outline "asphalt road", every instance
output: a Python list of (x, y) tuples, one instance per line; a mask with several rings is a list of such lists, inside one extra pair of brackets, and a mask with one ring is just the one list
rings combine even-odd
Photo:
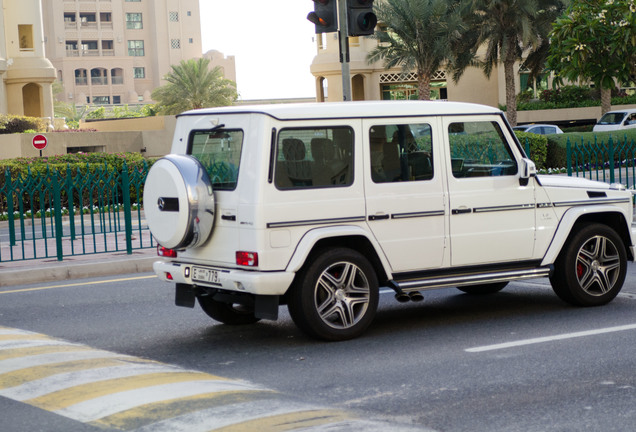
[[(22, 339), (21, 331), (37, 332), (31, 338), (83, 344), (92, 349), (131, 356), (126, 363), (160, 362), (161, 367), (175, 367), (229, 380), (262, 395), (242, 406), (241, 417), (259, 412), (262, 407), (305, 405), (335, 419), (340, 415), (369, 424), (310, 430), (399, 430), (410, 427), (420, 430), (454, 431), (636, 431), (636, 264), (630, 264), (625, 289), (611, 304), (596, 308), (575, 308), (564, 304), (554, 295), (546, 280), (514, 283), (497, 295), (475, 297), (450, 289), (426, 292), (423, 303), (397, 304), (389, 292), (382, 294), (377, 318), (367, 333), (355, 340), (328, 344), (308, 339), (296, 329), (283, 307), (278, 322), (263, 321), (248, 327), (231, 327), (214, 323), (197, 307), (193, 310), (173, 306), (173, 287), (147, 274), (0, 288), (0, 344), (4, 338)], [(137, 429), (141, 422), (98, 424), (62, 415), (64, 394), (48, 399), (8, 390), (14, 384), (2, 368), (29, 358), (4, 360), (0, 351), (0, 408), (3, 431), (83, 431)], [(277, 425), (263, 423), (265, 414), (236, 430), (287, 430)], [(22, 386), (41, 387), (36, 366), (24, 372)], [(208, 430), (220, 425), (212, 413), (208, 418)], [(145, 421), (164, 415), (155, 409)], [(262, 391), (275, 390), (276, 397), (264, 397)]]

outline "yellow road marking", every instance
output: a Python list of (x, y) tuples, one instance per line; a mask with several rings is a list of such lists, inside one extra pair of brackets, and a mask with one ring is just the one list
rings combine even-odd
[(203, 394), (151, 403), (96, 420), (90, 424), (97, 426), (127, 430), (133, 430), (151, 423), (155, 423), (182, 415), (218, 406), (230, 405), (274, 397), (277, 393), (271, 390), (263, 390), (261, 391), (227, 391)]
[(0, 341), (19, 340), (37, 340), (50, 339), (48, 336), (40, 334), (7, 334), (3, 335), (0, 335)]
[(20, 289), (16, 290), (4, 291), (0, 291), (0, 295), (4, 294), (19, 293), (52, 289), (72, 287), (101, 284), (139, 280), (155, 278), (158, 276), (154, 275), (151, 275), (149, 276), (144, 276), (127, 278), (95, 281), (69, 284), (44, 287), (40, 287)]
[[(0, 388), (8, 388), (24, 384), (24, 383), (44, 378), (58, 374), (99, 368), (113, 366), (121, 366), (122, 364), (131, 363), (130, 357), (124, 356), (121, 358), (104, 358), (69, 361), (60, 363), (38, 366), (27, 369), (23, 369), (5, 374), (0, 374)], [(155, 364), (157, 363), (149, 360), (136, 359), (135, 363), (148, 363)]]
[(327, 410), (312, 410), (278, 415), (256, 419), (233, 425), (211, 430), (210, 432), (249, 432), (253, 431), (266, 432), (282, 432), (332, 423), (339, 421), (350, 419), (351, 415), (343, 411)]
[[(93, 349), (86, 346), (60, 345), (42, 345), (31, 347), (19, 348), (4, 350), (0, 350), (0, 360), (4, 360), (14, 358), (61, 352), (82, 351), (92, 350)], [(1, 370), (0, 375), (1, 377)]]
[(105, 381), (88, 383), (76, 386), (44, 395), (36, 398), (24, 401), (32, 405), (51, 411), (56, 411), (84, 401), (112, 394), (140, 388), (173, 383), (201, 380), (218, 381), (220, 380), (227, 381), (227, 379), (218, 377), (201, 372), (168, 372), (164, 373), (156, 373), (113, 379), (109, 379)]

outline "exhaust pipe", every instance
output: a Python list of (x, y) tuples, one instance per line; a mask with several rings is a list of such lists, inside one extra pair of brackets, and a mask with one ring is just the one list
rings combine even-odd
[(411, 301), (411, 297), (407, 294), (403, 292), (399, 292), (395, 294), (395, 299), (400, 303), (405, 303)]
[(424, 299), (423, 295), (419, 292), (417, 291), (413, 291), (415, 292), (410, 292), (408, 295), (410, 300), (414, 302), (419, 302), (423, 300), (425, 300)]

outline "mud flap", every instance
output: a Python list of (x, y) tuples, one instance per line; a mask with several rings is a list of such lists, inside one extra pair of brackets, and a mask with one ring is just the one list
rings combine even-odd
[(176, 306), (186, 307), (190, 308), (194, 308), (196, 299), (193, 287), (189, 285), (177, 283), (176, 285), (175, 298), (175, 302)]
[(279, 300), (279, 296), (271, 295), (255, 295), (254, 313), (255, 317), (261, 319), (274, 320), (278, 320)]

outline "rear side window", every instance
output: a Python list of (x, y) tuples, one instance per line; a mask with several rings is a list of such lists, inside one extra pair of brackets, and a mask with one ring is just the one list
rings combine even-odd
[(451, 123), (448, 130), (453, 177), (457, 178), (480, 177), (488, 177), (512, 175), (517, 174), (517, 164), (498, 123), (497, 122), (461, 122)]
[(276, 148), (275, 169), (275, 186), (280, 189), (300, 189), (311, 188), (344, 187), (351, 185), (353, 181), (353, 130), (348, 127), (322, 127), (320, 128), (294, 128), (282, 129), (278, 135)]
[(191, 155), (201, 162), (208, 174), (215, 190), (232, 190), (236, 189), (239, 172), (241, 153), (244, 135), (242, 130), (216, 129), (211, 130), (202, 130), (192, 131), (190, 135), (189, 147)]
[(371, 164), (371, 178), (376, 183), (388, 183), (408, 181), (432, 180), (434, 173), (432, 160), (432, 134), (430, 124), (413, 124), (385, 125), (379, 124), (370, 128), (369, 137)]

